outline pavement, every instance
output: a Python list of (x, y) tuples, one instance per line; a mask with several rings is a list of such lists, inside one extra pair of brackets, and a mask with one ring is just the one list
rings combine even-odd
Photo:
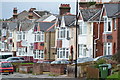
[(61, 75), (57, 76), (53, 75), (50, 75), (49, 71), (48, 73), (44, 73), (40, 75), (26, 74), (17, 73), (11, 74), (4, 74), (0, 75), (0, 80), (86, 80), (84, 79), (78, 79), (70, 77), (69, 77), (66, 75)]
[(48, 71), (48, 74), (47, 72), (39, 75), (27, 74), (16, 73), (12, 74), (3, 74), (1, 75), (3, 79), (4, 78), (71, 78), (66, 76), (68, 75), (50, 75)]

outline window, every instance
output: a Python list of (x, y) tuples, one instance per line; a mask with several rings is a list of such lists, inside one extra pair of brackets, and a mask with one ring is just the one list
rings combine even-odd
[(44, 57), (44, 51), (42, 50), (35, 50), (34, 58), (37, 59), (43, 59)]
[(112, 32), (112, 20), (106, 17), (104, 17), (104, 32)]
[(112, 43), (104, 43), (104, 55), (112, 55)]
[(44, 32), (37, 32), (36, 34), (35, 32), (35, 36), (34, 39), (35, 37), (35, 42), (44, 42)]
[(78, 45), (79, 49), (79, 56), (78, 54), (79, 58), (81, 56), (87, 56), (87, 51), (86, 53), (87, 49), (86, 51), (86, 45), (82, 44), (80, 44)]
[(12, 32), (10, 32), (9, 35), (9, 37), (12, 37)]
[(59, 40), (60, 39), (61, 39), (69, 37), (69, 30), (66, 28), (62, 28), (58, 29), (58, 36), (57, 34)]
[(20, 56), (25, 56), (26, 54), (26, 48), (18, 48), (18, 52)]
[(18, 34), (17, 39), (20, 40), (25, 40), (25, 32), (18, 32)]
[(116, 19), (113, 19), (114, 29), (115, 31), (117, 26), (116, 27), (117, 22), (116, 24)]
[(58, 48), (57, 51), (57, 58), (66, 59), (70, 58), (69, 57), (69, 49), (67, 48)]
[(25, 40), (25, 32), (23, 32), (23, 40)]
[(87, 23), (86, 22), (82, 23), (84, 22), (80, 22), (79, 28), (80, 30), (79, 29), (80, 32), (79, 33), (83, 35), (87, 34)]
[(9, 44), (9, 49), (11, 52), (12, 48), (12, 44)]

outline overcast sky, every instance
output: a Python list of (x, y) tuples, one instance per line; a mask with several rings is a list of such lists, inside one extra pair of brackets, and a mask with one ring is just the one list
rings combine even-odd
[(74, 15), (75, 11), (75, 5), (76, 5), (74, 1), (76, 0), (2, 0), (0, 3), (0, 10), (1, 14), (0, 12), (0, 18), (2, 18), (6, 19), (12, 17), (12, 12), (14, 11), (12, 11), (14, 7), (17, 7), (18, 11), (18, 13), (23, 11), (24, 10), (28, 10), (33, 7), (37, 9), (38, 10), (45, 10), (49, 11), (54, 14), (58, 14), (59, 12), (59, 8), (60, 4), (70, 4), (71, 8), (71, 13), (73, 13)]

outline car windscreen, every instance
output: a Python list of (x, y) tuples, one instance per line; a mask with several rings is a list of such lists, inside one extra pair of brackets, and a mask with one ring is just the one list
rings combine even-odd
[(3, 68), (12, 67), (12, 64), (10, 63), (1, 63), (1, 67)]

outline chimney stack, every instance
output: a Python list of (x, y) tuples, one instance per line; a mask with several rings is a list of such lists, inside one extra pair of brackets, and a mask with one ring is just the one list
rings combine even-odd
[(33, 11), (37, 9), (35, 8), (30, 8), (28, 16), (29, 19), (33, 19)]
[(59, 14), (62, 15), (68, 12), (70, 13), (70, 8), (71, 10), (70, 4), (61, 4), (59, 8), (60, 11)]
[(13, 18), (16, 19), (17, 19), (18, 14), (17, 13), (17, 8), (14, 8), (13, 11)]

